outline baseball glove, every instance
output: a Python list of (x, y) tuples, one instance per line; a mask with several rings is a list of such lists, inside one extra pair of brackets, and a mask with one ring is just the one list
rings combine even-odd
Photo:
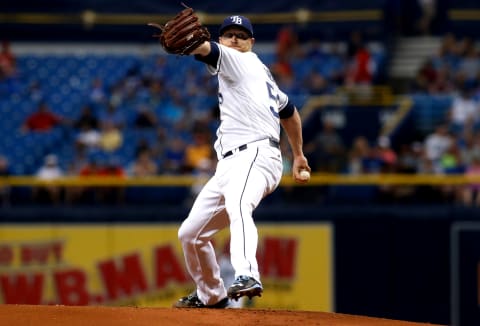
[(206, 27), (202, 26), (197, 15), (192, 8), (188, 7), (183, 4), (186, 8), (180, 12), (172, 19), (168, 21), (164, 26), (156, 23), (149, 23), (148, 25), (159, 29), (161, 33), (153, 36), (158, 38), (165, 51), (172, 54), (184, 55), (188, 55), (206, 41), (210, 41), (210, 34)]

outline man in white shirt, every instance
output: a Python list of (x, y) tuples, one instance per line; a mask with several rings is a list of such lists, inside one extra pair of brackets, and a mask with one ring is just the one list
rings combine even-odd
[[(58, 159), (56, 155), (52, 154), (48, 154), (44, 159), (44, 164), (37, 170), (36, 177), (42, 180), (49, 181), (60, 178), (60, 177), (64, 176), (64, 172), (58, 164)], [(33, 196), (38, 199), (41, 195), (43, 193), (49, 197), (48, 200), (55, 204), (59, 202), (61, 193), (61, 187), (54, 185), (47, 185), (33, 189)]]

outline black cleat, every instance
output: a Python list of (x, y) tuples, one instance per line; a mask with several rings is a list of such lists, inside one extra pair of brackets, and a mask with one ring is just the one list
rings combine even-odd
[(237, 300), (243, 296), (248, 296), (250, 300), (253, 296), (258, 296), (260, 297), (263, 291), (262, 285), (256, 280), (252, 277), (246, 276), (239, 276), (229, 288), (227, 293), (229, 298), (232, 299)]
[(224, 298), (215, 304), (211, 305), (206, 305), (202, 302), (200, 300), (196, 292), (197, 291), (193, 292), (189, 295), (178, 300), (173, 306), (175, 308), (205, 308), (220, 309), (227, 308), (229, 305), (229, 298), (227, 297)]

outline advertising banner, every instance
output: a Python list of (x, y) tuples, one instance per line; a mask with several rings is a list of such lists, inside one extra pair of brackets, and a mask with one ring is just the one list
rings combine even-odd
[[(174, 301), (193, 290), (194, 286), (184, 266), (183, 254), (177, 236), (178, 224), (100, 224), (84, 225), (39, 224), (35, 225), (3, 225), (0, 229), (0, 303), (13, 304), (110, 305), (148, 306), (170, 307)], [(327, 223), (312, 224), (258, 224), (259, 236), (258, 258), (264, 291), (263, 297), (243, 301), (239, 304), (261, 308), (333, 311), (333, 277), (332, 226)], [(228, 254), (229, 231), (223, 231), (215, 236), (214, 243), (227, 287), (234, 277)]]

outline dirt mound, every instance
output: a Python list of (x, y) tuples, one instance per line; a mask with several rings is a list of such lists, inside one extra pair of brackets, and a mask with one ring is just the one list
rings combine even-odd
[(301, 311), (242, 309), (227, 309), (223, 310), (203, 309), (138, 308), (128, 307), (82, 306), (83, 307), (60, 306), (8, 305), (0, 305), (0, 324), (17, 326), (30, 325), (40, 326), (45, 325), (53, 326), (57, 325), (80, 326), (88, 325), (143, 326), (159, 325), (164, 326), (190, 325), (194, 326), (201, 325), (209, 326), (216, 325), (228, 326), (243, 325), (277, 325), (281, 326), (294, 325), (367, 326), (396, 326), (433, 325), (427, 324), (383, 319), (332, 313)]

